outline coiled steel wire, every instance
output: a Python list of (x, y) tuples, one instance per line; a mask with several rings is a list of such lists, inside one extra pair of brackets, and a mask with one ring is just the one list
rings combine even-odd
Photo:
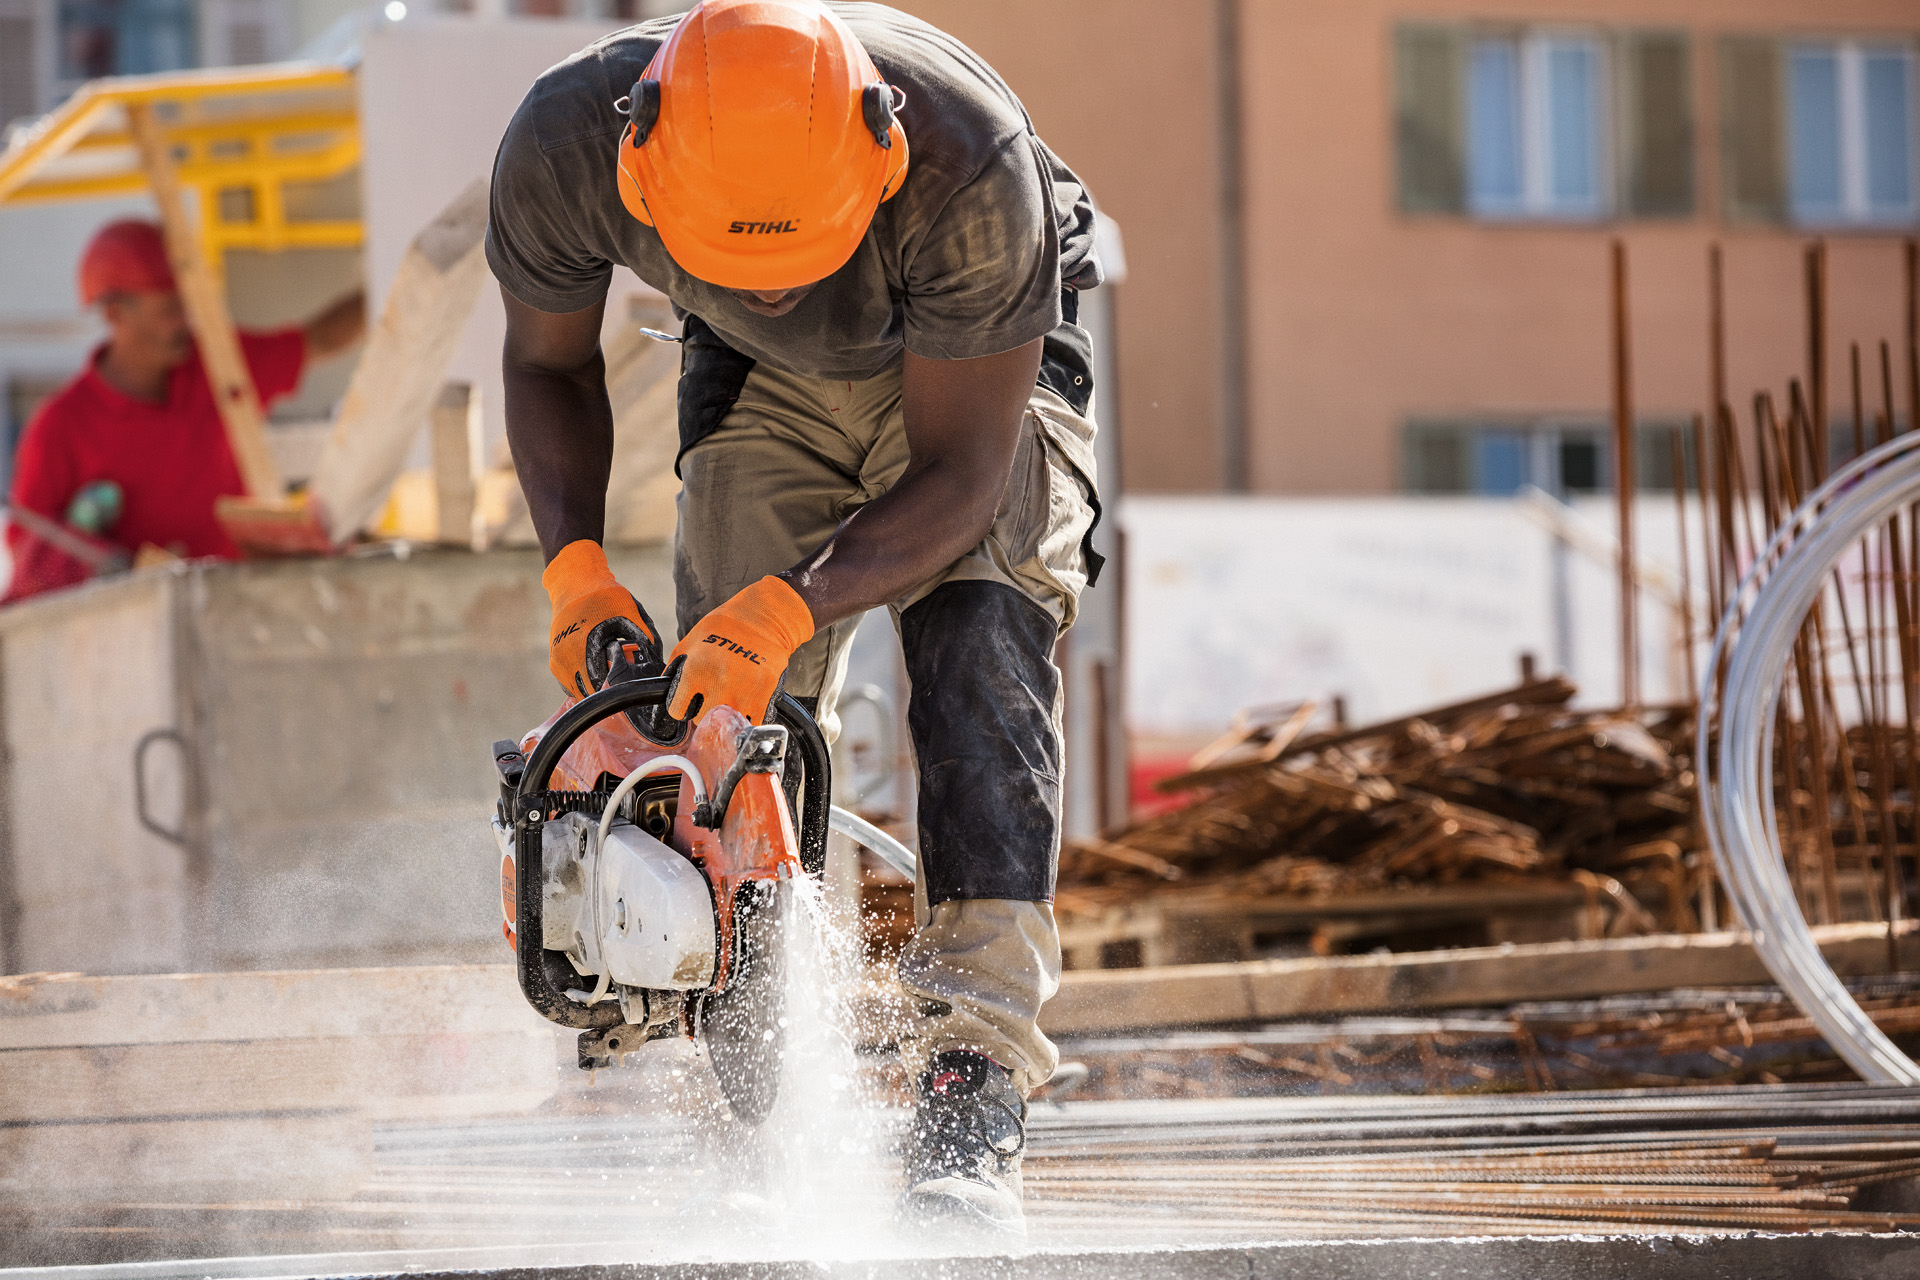
[(1856, 1003), (1820, 952), (1786, 874), (1774, 802), (1773, 767), (1776, 714), (1791, 650), (1811, 609), (1823, 594), (1841, 557), (1904, 505), (1920, 500), (1920, 432), (1910, 432), (1869, 451), (1837, 471), (1783, 522), (1742, 579), (1719, 623), (1701, 686), (1696, 741), (1701, 810), (1722, 883), (1764, 964), (1842, 1058), (1870, 1083), (1920, 1085), (1920, 1068), (1889, 1039)]

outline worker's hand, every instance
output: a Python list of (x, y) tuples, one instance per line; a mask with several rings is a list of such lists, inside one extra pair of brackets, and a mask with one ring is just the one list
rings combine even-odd
[(756, 721), (763, 718), (794, 651), (814, 636), (814, 621), (808, 605), (786, 581), (770, 575), (755, 582), (706, 615), (673, 650), (670, 662), (682, 659), (667, 708), (674, 719), (685, 719), (717, 704), (727, 704)]
[(657, 633), (634, 597), (614, 579), (601, 545), (583, 538), (564, 547), (549, 564), (541, 579), (552, 601), (549, 668), (568, 694), (584, 698), (599, 688), (610, 668), (610, 649), (621, 643), (638, 643), (654, 656), (660, 652)]

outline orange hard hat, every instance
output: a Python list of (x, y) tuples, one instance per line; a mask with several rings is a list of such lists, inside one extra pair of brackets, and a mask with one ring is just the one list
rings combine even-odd
[(905, 96), (881, 79), (865, 49), (841, 20), (815, 0), (702, 0), (674, 27), (624, 104), (630, 120), (619, 147), (619, 191), (630, 214), (657, 229), (666, 250), (681, 267), (700, 280), (722, 287), (771, 291), (807, 285), (833, 273), (852, 256), (880, 203), (898, 191), (908, 168), (907, 138), (895, 115)]
[(103, 298), (114, 294), (173, 291), (176, 287), (161, 228), (153, 222), (125, 218), (108, 224), (97, 231), (86, 247), (79, 263), (78, 282), (83, 307), (90, 307)]

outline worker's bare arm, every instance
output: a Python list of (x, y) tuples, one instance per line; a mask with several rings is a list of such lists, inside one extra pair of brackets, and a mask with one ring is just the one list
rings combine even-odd
[(818, 627), (892, 601), (940, 572), (980, 542), (990, 529), (1006, 488), (1024, 414), (1037, 378), (1043, 340), (1037, 339), (1022, 347), (992, 356), (948, 362), (905, 355), (902, 404), (911, 460), (899, 482), (847, 521), (822, 546), (781, 576), (804, 598)]
[(599, 339), (604, 303), (566, 314), (546, 313), (524, 304), (502, 289), (508, 324), (502, 359), (507, 434), (518, 477), (546, 560), (577, 540), (602, 541), (613, 446), (613, 424)]
[(310, 360), (322, 360), (346, 350), (362, 337), (366, 328), (366, 296), (364, 290), (356, 291), (334, 302), (306, 323), (304, 331), (306, 357)]

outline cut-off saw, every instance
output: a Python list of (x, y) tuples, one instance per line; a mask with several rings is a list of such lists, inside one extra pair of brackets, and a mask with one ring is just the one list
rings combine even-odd
[(579, 1032), (578, 1061), (584, 1069), (610, 1066), (648, 1042), (678, 1035), (704, 1041), (714, 1073), (736, 1117), (756, 1125), (775, 1102), (783, 1042), (785, 929), (796, 877), (823, 874), (829, 829), (830, 763), (827, 745), (812, 716), (788, 694), (776, 695), (769, 724), (755, 724), (731, 706), (708, 707), (692, 722), (673, 721), (664, 711), (672, 679), (643, 671), (632, 646), (616, 656), (603, 686), (519, 740), (496, 742), (493, 755), (502, 790), (492, 824), (500, 847), (502, 908), (523, 995), (537, 1012)]

